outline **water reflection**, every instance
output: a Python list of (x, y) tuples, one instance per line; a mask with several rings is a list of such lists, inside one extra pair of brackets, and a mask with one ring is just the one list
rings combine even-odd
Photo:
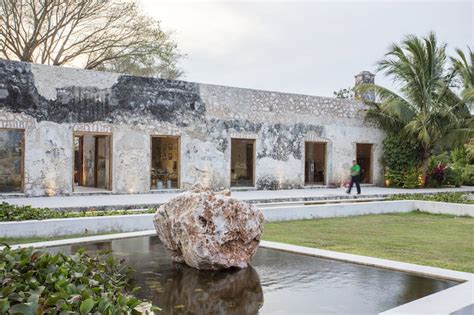
[(252, 261), (252, 268), (216, 272), (208, 271), (199, 271), (181, 264), (173, 263), (165, 249), (156, 237), (138, 237), (127, 239), (60, 247), (49, 249), (55, 251), (73, 252), (83, 247), (91, 251), (107, 249), (112, 250), (115, 255), (125, 259), (127, 264), (136, 270), (132, 280), (143, 289), (138, 292), (138, 296), (153, 302), (164, 310), (163, 314), (324, 314), (375, 314), (453, 286), (456, 282), (438, 280), (416, 275), (325, 259), (260, 248)]
[(155, 285), (154, 295), (149, 297), (167, 313), (181, 309), (188, 314), (257, 314), (263, 303), (263, 293), (258, 275), (254, 268), (250, 267), (246, 269), (214, 272), (204, 271), (199, 271), (181, 264), (175, 264), (172, 270), (165, 275), (162, 283), (157, 283), (156, 278), (151, 275), (149, 285)]
[(75, 252), (81, 248), (84, 248), (91, 252), (99, 250), (112, 250), (115, 255), (125, 259), (128, 265), (135, 269), (133, 277), (134, 285), (141, 287), (138, 296), (149, 301), (163, 309), (163, 314), (257, 314), (264, 303), (263, 292), (259, 277), (255, 269), (251, 267), (244, 269), (234, 269), (222, 271), (200, 271), (183, 264), (174, 263), (157, 237), (133, 238), (125, 240), (109, 241), (103, 241), (95, 243), (81, 244), (54, 248), (52, 251)]

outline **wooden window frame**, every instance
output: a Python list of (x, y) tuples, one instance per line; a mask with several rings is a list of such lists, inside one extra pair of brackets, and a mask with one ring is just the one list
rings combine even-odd
[(324, 144), (324, 177), (323, 181), (322, 186), (327, 185), (328, 181), (327, 167), (328, 163), (328, 142), (322, 141), (309, 141), (305, 140), (303, 146), (303, 157), (304, 167), (303, 178), (304, 186), (315, 186), (307, 183), (305, 179), (306, 175), (306, 143)]
[[(75, 137), (86, 136), (84, 135), (101, 136), (110, 136), (109, 151), (109, 172), (108, 187), (105, 191), (113, 191), (113, 134), (109, 132), (94, 132), (74, 131), (72, 137), (72, 192), (75, 192), (74, 174), (75, 166), (75, 152), (74, 141)], [(94, 179), (96, 186), (97, 182), (96, 179)], [(95, 171), (94, 172), (94, 176), (96, 176)], [(97, 158), (95, 155), (95, 159)]]
[(181, 136), (177, 135), (150, 134), (150, 138), (149, 161), (149, 167), (150, 165), (148, 177), (149, 179), (149, 186), (150, 191), (160, 191), (160, 190), (150, 188), (152, 187), (151, 170), (153, 166), (152, 163), (153, 163), (152, 156), (153, 142), (153, 138), (172, 138), (177, 139), (177, 147), (178, 161), (177, 170), (178, 168), (177, 188), (171, 188), (177, 190), (181, 189)]
[(0, 128), (0, 131), (17, 131), (21, 132), (21, 147), (20, 145), (21, 153), (20, 161), (21, 165), (21, 170), (20, 174), (21, 178), (21, 182), (20, 191), (18, 192), (5, 192), (0, 194), (7, 194), (24, 193), (25, 191), (25, 157), (26, 153), (25, 148), (26, 148), (25, 141), (25, 136), (26, 130), (23, 128)]
[[(256, 150), (256, 145), (257, 139), (253, 138), (232, 138), (234, 137), (230, 138), (230, 148), (229, 169), (229, 187), (232, 188), (256, 188), (256, 155), (257, 157)], [(252, 186), (232, 186), (232, 140), (252, 141), (253, 145), (253, 171)]]
[(370, 185), (374, 183), (373, 178), (374, 154), (374, 143), (362, 142), (358, 142), (354, 144), (356, 144), (355, 151), (355, 159), (357, 162), (358, 156), (358, 145), (370, 145), (370, 165), (369, 178), (368, 182), (365, 183), (361, 181), (360, 183), (363, 184), (368, 184)]

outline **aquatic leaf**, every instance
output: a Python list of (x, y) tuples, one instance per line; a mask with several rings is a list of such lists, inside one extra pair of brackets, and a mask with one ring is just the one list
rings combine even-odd
[(89, 314), (93, 307), (94, 307), (95, 303), (91, 298), (89, 298), (81, 303), (80, 310), (81, 315), (84, 315)]
[[(142, 300), (138, 299), (133, 295), (139, 288), (133, 289), (130, 282), (131, 270), (122, 260), (117, 259), (109, 253), (102, 255), (97, 254), (90, 256), (84, 252), (71, 255), (61, 253), (55, 254), (41, 253), (32, 249), (19, 249), (13, 250), (7, 247), (0, 251), (0, 260), (3, 268), (0, 272), (0, 299), (1, 303), (0, 313), (7, 308), (7, 312), (14, 314), (82, 314), (93, 312), (103, 315), (128, 314), (136, 313), (135, 308), (148, 305), (151, 310), (152, 305)], [(34, 256), (34, 262), (28, 260)], [(15, 312), (10, 310), (14, 307)]]
[(10, 304), (7, 298), (3, 298), (5, 299), (0, 299), (0, 313), (4, 314), (4, 312), (5, 314), (10, 307)]
[(28, 315), (33, 315), (34, 313), (30, 305), (29, 305), (25, 303), (20, 303), (22, 304), (16, 304), (11, 307), (10, 307), (9, 311), (14, 314), (21, 313), (19, 314)]
[(132, 289), (132, 293), (136, 293), (141, 290), (141, 287), (135, 287)]

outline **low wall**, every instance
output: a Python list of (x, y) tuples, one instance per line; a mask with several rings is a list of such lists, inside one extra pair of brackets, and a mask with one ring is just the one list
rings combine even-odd
[(303, 220), (301, 219), (325, 218), (351, 216), (372, 214), (395, 213), (409, 212), (414, 210), (418, 210), (435, 214), (447, 214), (459, 216), (467, 216), (474, 217), (474, 204), (460, 204), (440, 202), (409, 200), (399, 200), (395, 201), (364, 202), (356, 203), (350, 203), (328, 204), (305, 206), (296, 206), (292, 207), (284, 206), (280, 207), (264, 208), (265, 219), (269, 222), (276, 221)]
[(437, 214), (447, 214), (459, 216), (465, 216), (474, 217), (474, 204), (458, 204), (442, 202), (424, 201), (418, 201), (413, 201), (414, 205), (414, 209), (417, 209), (421, 211)]
[(15, 222), (0, 222), (0, 237), (50, 237), (63, 235), (90, 234), (117, 232), (128, 232), (154, 229), (153, 222), (153, 214), (139, 214), (135, 215), (124, 215), (112, 216), (73, 218), (23, 221)]
[(390, 201), (351, 203), (326, 204), (306, 206), (282, 207), (275, 207), (263, 209), (265, 216), (266, 222), (281, 221), (298, 220), (318, 218), (326, 218), (346, 216), (351, 216), (400, 212), (409, 212), (414, 210), (413, 201)]
[[(417, 209), (426, 212), (438, 214), (445, 214), (474, 217), (474, 205), (423, 201), (404, 200), (400, 201), (389, 201), (371, 202), (328, 204), (305, 206), (289, 206), (262, 208), (266, 222), (338, 217), (390, 213), (396, 213), (409, 212)], [(0, 237), (50, 237), (64, 235), (105, 233), (110, 232), (126, 232), (150, 230), (154, 229), (152, 218), (154, 214), (137, 214), (131, 215), (75, 218), (25, 221), (15, 222), (0, 222)]]

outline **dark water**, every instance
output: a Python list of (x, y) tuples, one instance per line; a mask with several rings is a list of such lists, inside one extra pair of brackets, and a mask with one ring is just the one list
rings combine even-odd
[(128, 264), (136, 270), (134, 277), (136, 284), (142, 288), (138, 295), (149, 300), (163, 309), (163, 314), (361, 314), (372, 314), (380, 312), (447, 288), (457, 284), (456, 282), (444, 281), (377, 268), (260, 248), (252, 262), (253, 267), (241, 270), (221, 271), (217, 272), (199, 271), (184, 265), (173, 263), (156, 237), (139, 237), (127, 239), (59, 247), (53, 249), (69, 252), (84, 247), (89, 250), (110, 249), (118, 256), (125, 258)]

